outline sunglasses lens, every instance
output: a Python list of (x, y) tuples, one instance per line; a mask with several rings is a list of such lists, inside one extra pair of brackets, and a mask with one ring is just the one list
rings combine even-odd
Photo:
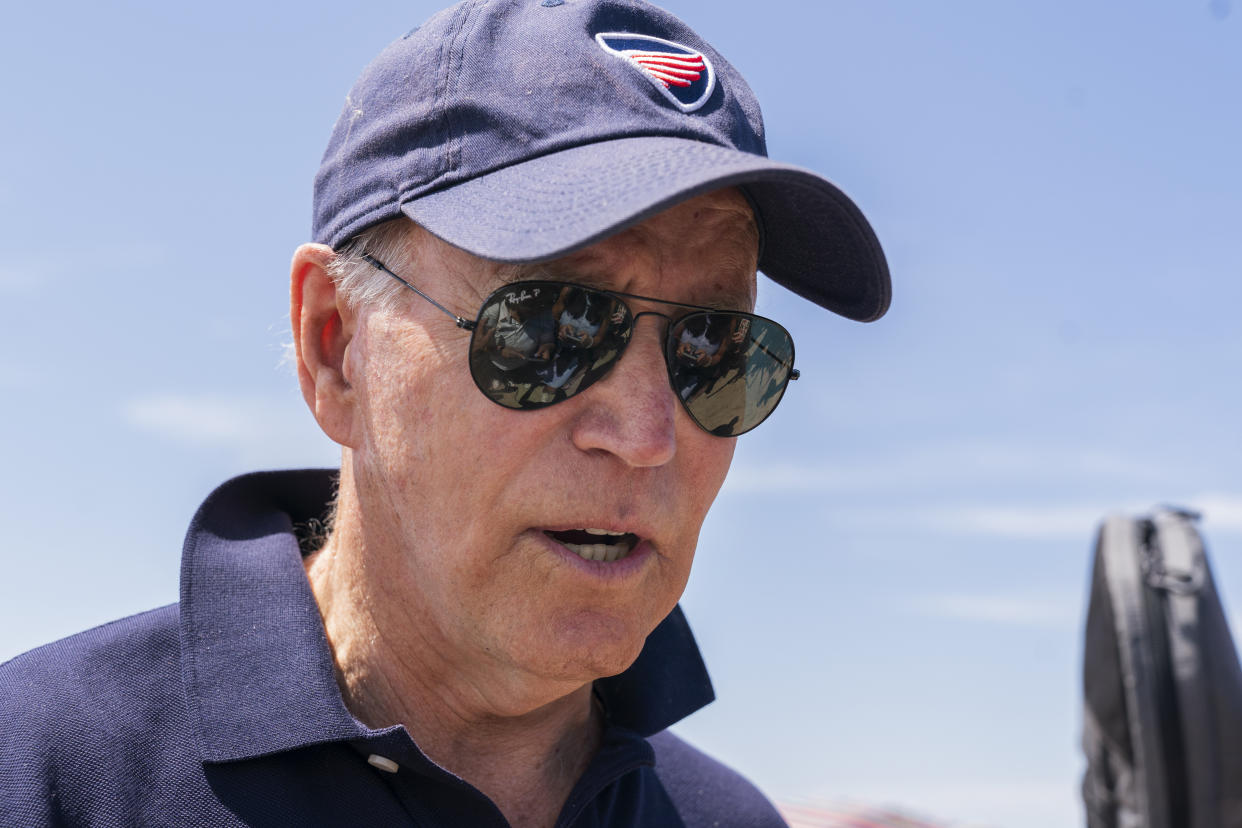
[[(593, 289), (557, 282), (521, 282), (499, 289), (484, 302), (471, 339), (470, 364), (473, 381), (489, 399), (507, 408), (523, 410), (542, 408), (584, 391), (607, 373), (620, 357), (633, 333), (633, 317), (621, 299)], [(754, 428), (769, 416), (779, 402), (792, 371), (794, 351), (791, 337), (781, 325), (765, 318), (734, 312), (694, 312), (669, 325), (666, 356), (671, 384), (689, 415), (706, 431), (719, 436), (737, 436)]]
[(487, 398), (510, 409), (534, 409), (553, 404), (581, 392), (603, 376), (616, 361), (630, 338), (633, 320), (626, 306), (618, 299), (591, 289), (561, 283), (523, 282), (496, 290), (483, 304), (471, 342), (470, 362), (472, 378)]
[(738, 436), (758, 426), (775, 409), (783, 394), (792, 370), (794, 354), (792, 338), (781, 325), (765, 318), (730, 312), (696, 312), (681, 318), (669, 330), (667, 358), (671, 383), (688, 413), (706, 431), (719, 436)]

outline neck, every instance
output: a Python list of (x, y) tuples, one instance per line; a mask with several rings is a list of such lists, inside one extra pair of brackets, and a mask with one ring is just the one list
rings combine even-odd
[(602, 716), (593, 701), (590, 683), (575, 687), (546, 683), (514, 669), (479, 662), (452, 650), (406, 613), (385, 613), (384, 581), (369, 582), (365, 559), (366, 537), (346, 504), (346, 475), (342, 475), (342, 501), (331, 537), (322, 549), (305, 558), (307, 576), (323, 618), (345, 704), (360, 721), (375, 729), (401, 723), (431, 760), (474, 785), (498, 806), (512, 826), (552, 826), (573, 786), (585, 770), (602, 740)]

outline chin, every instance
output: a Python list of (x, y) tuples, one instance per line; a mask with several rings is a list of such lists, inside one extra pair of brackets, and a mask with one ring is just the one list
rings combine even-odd
[(578, 680), (584, 683), (623, 672), (637, 659), (654, 624), (649, 626), (622, 622), (597, 613), (582, 613), (557, 625), (555, 638), (557, 643), (556, 654), (549, 653), (549, 660), (558, 664), (563, 678)]

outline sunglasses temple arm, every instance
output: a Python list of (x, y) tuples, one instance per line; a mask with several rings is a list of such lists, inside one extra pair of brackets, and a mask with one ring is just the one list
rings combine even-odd
[(475, 322), (460, 317), (447, 308), (389, 269), (380, 260), (368, 255), (361, 257), (378, 270), (386, 273), (446, 314), (455, 320), (457, 327), (467, 330), (473, 331), (476, 326)]

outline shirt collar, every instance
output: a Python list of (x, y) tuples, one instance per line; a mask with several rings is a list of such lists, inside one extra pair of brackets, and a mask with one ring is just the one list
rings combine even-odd
[[(303, 569), (297, 532), (323, 517), (337, 481), (332, 469), (252, 473), (230, 480), (209, 495), (191, 521), (184, 546), (181, 575), (180, 628), (183, 678), (190, 714), (199, 736), (201, 757), (207, 761), (235, 761), (319, 743), (365, 738), (378, 734), (358, 722), (345, 707), (336, 683), (332, 657), (318, 610)], [(609, 723), (650, 737), (714, 700), (714, 693), (701, 655), (679, 606), (651, 633), (638, 659), (622, 674), (596, 681), (596, 691), (607, 710)]]

